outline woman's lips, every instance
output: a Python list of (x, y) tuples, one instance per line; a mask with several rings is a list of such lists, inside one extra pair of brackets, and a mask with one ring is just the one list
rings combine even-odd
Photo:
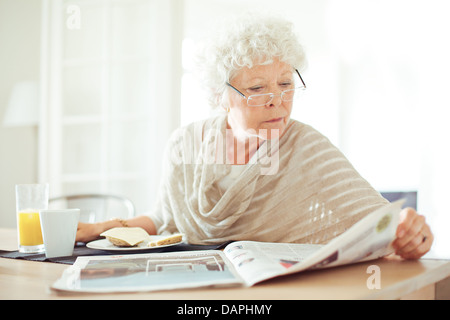
[(269, 123), (275, 123), (279, 122), (283, 120), (283, 117), (279, 117), (281, 118), (275, 118), (265, 122)]

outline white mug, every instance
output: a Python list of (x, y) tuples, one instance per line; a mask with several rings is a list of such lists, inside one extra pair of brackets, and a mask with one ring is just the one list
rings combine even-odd
[(67, 256), (71, 256), (73, 253), (75, 242), (78, 223), (80, 215), (80, 209), (60, 209), (56, 210), (39, 210), (41, 227), (46, 257), (49, 258)]

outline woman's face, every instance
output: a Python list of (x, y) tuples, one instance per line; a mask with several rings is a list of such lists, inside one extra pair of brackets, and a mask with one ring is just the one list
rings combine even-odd
[[(251, 68), (245, 67), (229, 82), (247, 97), (251, 95), (267, 93), (272, 93), (278, 95), (274, 97), (271, 102), (263, 106), (253, 107), (247, 105), (247, 100), (230, 88), (228, 103), (229, 111), (228, 120), (228, 124), (237, 138), (244, 138), (256, 133), (260, 138), (267, 139), (274, 139), (283, 135), (290, 117), (292, 106), (292, 101), (282, 101), (280, 95), (282, 91), (289, 89), (294, 88), (293, 68), (289, 65), (274, 58), (273, 64), (263, 65), (257, 65)], [(274, 131), (270, 129), (279, 129)]]

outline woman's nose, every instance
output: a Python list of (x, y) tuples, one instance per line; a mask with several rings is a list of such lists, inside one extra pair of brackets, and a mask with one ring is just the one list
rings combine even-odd
[(281, 94), (273, 94), (272, 98), (266, 105), (266, 106), (271, 107), (277, 107), (281, 105), (282, 101)]

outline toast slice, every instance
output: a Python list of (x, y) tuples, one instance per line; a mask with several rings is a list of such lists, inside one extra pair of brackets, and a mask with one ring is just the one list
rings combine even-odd
[(114, 245), (118, 247), (133, 247), (146, 240), (151, 239), (147, 232), (143, 229), (139, 227), (124, 227), (122, 228), (113, 228), (104, 232), (99, 236), (104, 236)]
[(182, 234), (174, 234), (176, 235), (171, 235), (161, 239), (153, 241), (150, 241), (148, 245), (149, 247), (153, 247), (166, 245), (173, 244), (177, 243), (182, 242), (183, 238)]

